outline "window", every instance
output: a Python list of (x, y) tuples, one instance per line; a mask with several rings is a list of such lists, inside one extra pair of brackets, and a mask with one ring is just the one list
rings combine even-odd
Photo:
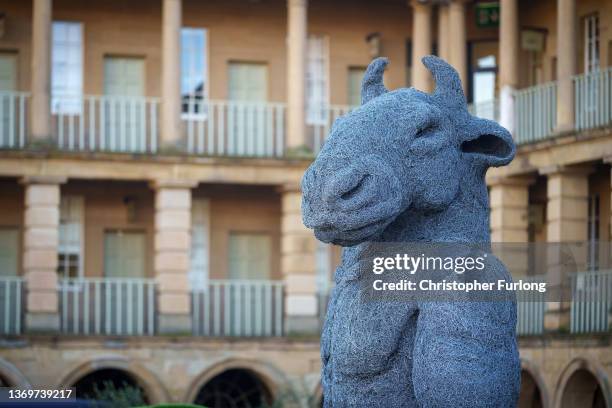
[(209, 274), (209, 244), (210, 222), (210, 216), (209, 201), (205, 199), (194, 199), (192, 204), (191, 247), (190, 265), (189, 280), (193, 289), (205, 289), (207, 285)]
[(58, 274), (60, 278), (77, 278), (83, 276), (82, 265), (83, 265), (82, 248), (83, 212), (83, 197), (75, 196), (62, 196), (60, 206), (59, 244), (58, 251)]
[(105, 95), (120, 96), (125, 96), (140, 97), (144, 95), (144, 59), (135, 57), (109, 57), (104, 57), (104, 91)]
[(583, 18), (585, 47), (584, 52), (584, 68), (587, 73), (599, 69), (600, 60), (599, 45), (599, 21), (598, 14), (593, 14)]
[(192, 114), (205, 114), (203, 103), (208, 97), (207, 73), (208, 69), (207, 56), (207, 30), (196, 28), (183, 28), (181, 31), (181, 80), (182, 112), (187, 115)]
[(328, 65), (328, 58), (329, 58), (327, 37), (321, 36), (309, 36), (308, 40), (306, 81), (307, 87), (307, 124), (311, 125), (326, 124), (328, 111), (329, 100)]
[(52, 67), (51, 90), (51, 105), (52, 113), (57, 114), (80, 114), (82, 109), (82, 27), (81, 23), (71, 22), (53, 22), (52, 29)]
[(0, 91), (16, 91), (17, 69), (17, 55), (13, 53), (0, 53)]
[(348, 73), (348, 96), (347, 101), (350, 106), (359, 106), (361, 103), (361, 84), (366, 68), (362, 67), (350, 67)]
[(0, 228), (0, 276), (6, 277), (17, 276), (17, 265), (19, 253), (19, 230), (16, 228)]
[(104, 271), (105, 277), (114, 278), (143, 278), (145, 275), (145, 233), (138, 231), (132, 231), (114, 230), (105, 232), (104, 243)]
[(269, 235), (264, 233), (240, 233), (232, 232), (229, 237), (229, 279), (269, 279), (271, 266), (271, 239)]
[(229, 99), (233, 101), (267, 101), (267, 68), (266, 64), (235, 62), (229, 63)]

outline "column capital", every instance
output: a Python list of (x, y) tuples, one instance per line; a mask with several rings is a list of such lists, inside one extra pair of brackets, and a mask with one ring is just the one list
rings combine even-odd
[(528, 175), (524, 176), (495, 176), (487, 178), (486, 182), (489, 187), (498, 186), (528, 186), (534, 184), (536, 180), (535, 176)]
[(562, 165), (550, 165), (539, 169), (538, 171), (540, 175), (550, 176), (551, 175), (560, 174), (564, 175), (587, 176), (594, 171), (593, 166), (589, 165), (578, 165), (574, 166)]
[(276, 189), (277, 192), (281, 194), (286, 193), (301, 193), (301, 184), (299, 183), (284, 183), (286, 184), (279, 185)]
[(427, 8), (431, 7), (432, 3), (431, 1), (425, 0), (408, 0), (408, 5), (413, 8), (417, 9), (418, 8), (423, 8), (427, 7)]
[(159, 179), (157, 180), (151, 180), (149, 183), (150, 188), (154, 190), (163, 189), (191, 189), (196, 187), (200, 183), (194, 180), (176, 179)]
[(64, 184), (68, 181), (67, 177), (59, 176), (49, 176), (37, 175), (35, 176), (24, 176), (19, 180), (20, 184), (26, 185), (37, 184)]
[(288, 6), (295, 7), (307, 7), (308, 3), (308, 0), (287, 0), (287, 2)]

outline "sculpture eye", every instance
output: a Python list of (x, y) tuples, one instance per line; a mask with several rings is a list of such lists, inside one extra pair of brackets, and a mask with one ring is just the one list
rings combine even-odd
[(437, 126), (433, 123), (425, 123), (424, 126), (419, 127), (419, 128), (416, 133), (415, 138), (420, 138), (432, 136), (437, 128)]

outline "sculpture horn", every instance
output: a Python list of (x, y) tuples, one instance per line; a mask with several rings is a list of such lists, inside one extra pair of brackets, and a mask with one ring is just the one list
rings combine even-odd
[(362, 105), (374, 98), (387, 92), (383, 82), (383, 74), (388, 62), (387, 58), (380, 57), (373, 60), (369, 65), (364, 75), (361, 86), (361, 103)]
[(432, 95), (441, 105), (454, 108), (461, 107), (467, 108), (467, 105), (460, 78), (457, 72), (452, 66), (442, 59), (431, 55), (422, 58), (422, 62), (430, 71), (435, 81), (436, 85), (435, 89)]

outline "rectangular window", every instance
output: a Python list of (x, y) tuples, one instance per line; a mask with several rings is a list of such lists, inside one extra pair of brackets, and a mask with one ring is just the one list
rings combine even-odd
[(209, 200), (205, 199), (194, 199), (192, 205), (191, 245), (190, 268), (189, 277), (192, 289), (205, 289), (209, 278), (209, 245), (210, 223), (210, 209)]
[(182, 111), (184, 115), (200, 115), (205, 113), (203, 103), (208, 97), (208, 90), (207, 77), (208, 73), (207, 50), (207, 30), (198, 28), (182, 28), (181, 33), (181, 83)]
[(271, 238), (268, 234), (262, 233), (242, 233), (232, 232), (229, 236), (229, 279), (270, 279), (271, 265)]
[(268, 87), (267, 80), (268, 76), (266, 64), (254, 63), (230, 62), (228, 67), (229, 89), (229, 99), (233, 101), (246, 101), (261, 102), (267, 100), (267, 91)]
[(104, 243), (104, 273), (105, 277), (114, 278), (145, 278), (145, 263), (146, 241), (144, 232), (134, 231), (113, 230), (105, 232)]
[(0, 276), (7, 277), (17, 276), (17, 265), (19, 253), (19, 230), (16, 228), (0, 228)]
[(588, 270), (595, 270), (599, 269), (599, 251), (600, 229), (600, 195), (596, 193), (594, 194), (590, 194), (588, 198), (588, 241), (589, 245), (588, 260)]
[(17, 87), (16, 85), (17, 81), (17, 54), (13, 53), (0, 53), (0, 91), (15, 91)]
[(599, 19), (598, 14), (593, 14), (583, 18), (584, 31), (584, 69), (587, 73), (599, 69), (600, 60), (599, 45)]
[(144, 74), (145, 64), (143, 58), (133, 57), (113, 57), (109, 56), (104, 58), (104, 94), (113, 96), (140, 97), (144, 96)]
[(57, 114), (80, 114), (82, 110), (82, 93), (83, 83), (82, 74), (83, 68), (82, 45), (82, 24), (75, 22), (58, 22), (53, 22), (52, 29), (52, 44), (51, 57), (52, 61), (51, 74), (51, 105), (52, 113)]
[(328, 63), (329, 59), (328, 42), (327, 37), (310, 35), (308, 38), (307, 51), (307, 70), (306, 74), (307, 104), (307, 125), (324, 125), (327, 123), (329, 96)]
[(83, 276), (83, 253), (82, 246), (84, 203), (83, 197), (77, 196), (62, 196), (60, 204), (59, 246), (58, 247), (58, 274), (60, 278), (75, 278)]
[(359, 106), (361, 103), (361, 84), (366, 68), (364, 67), (350, 67), (348, 71), (348, 99), (347, 101), (350, 106)]

